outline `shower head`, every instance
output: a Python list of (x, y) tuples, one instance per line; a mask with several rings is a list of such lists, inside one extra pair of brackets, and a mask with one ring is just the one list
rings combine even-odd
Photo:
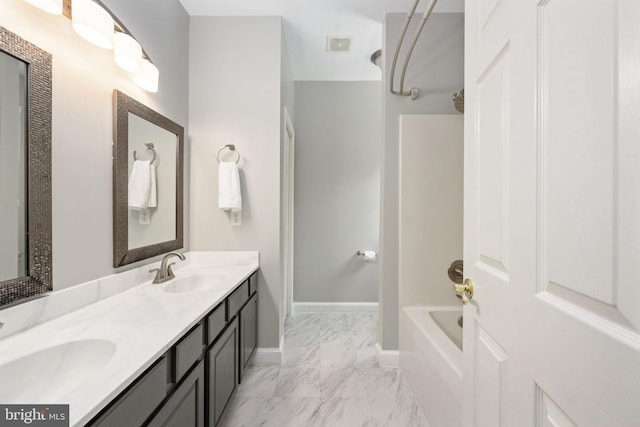
[(461, 113), (464, 113), (464, 89), (463, 89), (453, 95), (452, 97), (453, 103), (454, 101), (454, 106), (457, 111)]

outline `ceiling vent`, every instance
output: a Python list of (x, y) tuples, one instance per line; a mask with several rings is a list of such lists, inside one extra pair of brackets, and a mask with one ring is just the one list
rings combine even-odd
[(327, 52), (346, 52), (350, 51), (351, 41), (351, 36), (327, 36)]

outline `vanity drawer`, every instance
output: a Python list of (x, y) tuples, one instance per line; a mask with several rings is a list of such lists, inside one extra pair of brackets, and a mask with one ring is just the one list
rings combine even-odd
[(249, 286), (249, 280), (247, 280), (234, 291), (228, 298), (228, 303), (229, 317), (233, 317), (247, 301), (249, 297), (249, 294), (248, 290)]
[(258, 282), (258, 273), (256, 272), (250, 276), (249, 281), (249, 296), (253, 295), (257, 290)]
[(177, 382), (202, 355), (203, 347), (203, 325), (200, 323), (179, 342), (175, 346), (175, 356), (174, 360), (175, 366), (175, 375), (174, 382)]
[(214, 309), (214, 310), (207, 318), (207, 345), (211, 344), (214, 340), (222, 331), (225, 327), (227, 318), (226, 314), (226, 305), (223, 303)]
[(92, 422), (88, 425), (104, 427), (113, 426), (119, 427), (125, 425), (138, 426), (143, 424), (143, 423), (161, 402), (165, 398), (167, 389), (167, 361), (166, 357), (162, 357), (159, 361), (137, 380), (133, 385), (114, 401), (103, 414), (99, 416)]

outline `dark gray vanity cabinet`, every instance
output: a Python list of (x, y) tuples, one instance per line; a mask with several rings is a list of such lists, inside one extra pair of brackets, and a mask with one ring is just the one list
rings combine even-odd
[(257, 341), (257, 273), (254, 273), (188, 331), (161, 357), (94, 418), (86, 425), (105, 427), (138, 426), (161, 427), (214, 427), (218, 423), (241, 381), (241, 370), (247, 366), (256, 349)]
[(257, 293), (254, 293), (247, 304), (242, 308), (239, 315), (240, 323), (240, 364), (239, 381), (241, 381), (243, 373), (256, 349), (257, 345), (257, 301), (258, 303)]
[(92, 426), (107, 427), (119, 427), (127, 425), (141, 425), (147, 419), (166, 396), (168, 369), (169, 364), (166, 357), (163, 356), (150, 368), (135, 381), (123, 394), (112, 402), (104, 411), (91, 421), (88, 425)]
[(205, 385), (204, 362), (200, 361), (196, 367), (184, 379), (179, 385), (157, 413), (148, 424), (149, 427), (204, 427), (205, 423)]
[[(257, 273), (254, 273), (251, 277), (235, 290), (227, 299), (227, 306), (228, 326), (206, 353), (206, 373), (208, 384), (208, 413), (207, 417), (208, 427), (215, 427), (220, 420), (225, 409), (231, 400), (242, 378), (242, 370), (247, 366), (257, 347)], [(217, 308), (209, 317), (209, 327), (218, 322), (211, 322), (212, 318), (219, 317)]]
[(238, 385), (239, 353), (239, 336), (238, 319), (234, 318), (225, 331), (210, 349), (206, 352), (208, 396), (208, 425), (212, 427), (216, 425), (221, 417), (225, 408), (233, 395)]

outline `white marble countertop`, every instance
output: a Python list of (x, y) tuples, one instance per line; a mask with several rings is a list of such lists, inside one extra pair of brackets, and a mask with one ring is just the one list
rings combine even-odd
[[(53, 401), (38, 401), (39, 397), (60, 394), (55, 388), (61, 384), (26, 384), (25, 390), (13, 390), (10, 394), (15, 402), (1, 401), (2, 404), (16, 403), (27, 404), (70, 404), (70, 426), (84, 425), (161, 356), (183, 335), (259, 267), (258, 252), (194, 252), (185, 254), (188, 259), (184, 262), (177, 261), (174, 270), (177, 279), (193, 274), (206, 273), (225, 275), (225, 286), (195, 292), (169, 293), (162, 290), (173, 281), (158, 285), (151, 285), (152, 274), (141, 272), (157, 266), (153, 264), (140, 267), (140, 272), (132, 271), (122, 274), (131, 279), (146, 275), (147, 281), (128, 284), (119, 283), (120, 293), (98, 299), (90, 304), (39, 323), (36, 321), (26, 329), (0, 340), (0, 367), (24, 356), (72, 341), (93, 340), (106, 340), (115, 344), (115, 351), (110, 360), (100, 369), (76, 380), (80, 385), (72, 391)], [(33, 313), (26, 315), (23, 307), (18, 315), (9, 311), (0, 311), (0, 320), (8, 325), (17, 318), (24, 317), (33, 320)], [(47, 297), (30, 303), (45, 311)], [(97, 280), (77, 287), (101, 287), (101, 281)], [(76, 289), (76, 294), (80, 292), (94, 294), (100, 291)], [(33, 366), (33, 371), (37, 373), (41, 366)], [(49, 395), (46, 387), (54, 388)], [(43, 360), (42, 365), (52, 362)]]

